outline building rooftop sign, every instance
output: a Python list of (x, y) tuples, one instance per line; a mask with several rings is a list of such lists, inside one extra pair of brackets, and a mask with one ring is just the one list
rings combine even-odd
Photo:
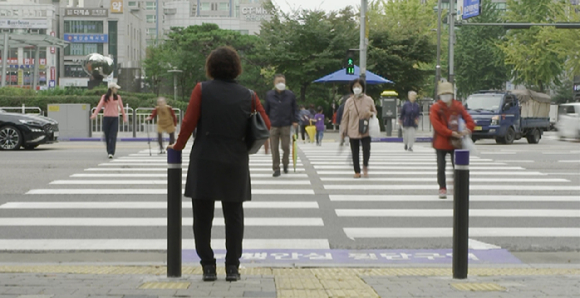
[(68, 8), (65, 11), (65, 16), (82, 17), (108, 17), (108, 9), (90, 9), (76, 8), (72, 9)]

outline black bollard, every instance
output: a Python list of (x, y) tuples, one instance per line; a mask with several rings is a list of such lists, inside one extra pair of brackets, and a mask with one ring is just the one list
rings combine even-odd
[(182, 167), (182, 156), (180, 151), (169, 149), (167, 151), (168, 166), (167, 181), (167, 239), (167, 277), (181, 277), (182, 257)]
[(469, 226), (469, 150), (455, 150), (454, 191), (454, 208), (453, 231), (453, 278), (458, 279), (466, 279), (468, 272), (468, 248)]

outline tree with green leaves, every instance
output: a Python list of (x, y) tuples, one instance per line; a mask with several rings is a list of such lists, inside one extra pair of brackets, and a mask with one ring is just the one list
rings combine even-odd
[(265, 61), (278, 72), (286, 76), (288, 85), (291, 89), (299, 90), (298, 95), (300, 101), (305, 101), (308, 97), (314, 99), (325, 97), (326, 88), (317, 86), (312, 88), (317, 92), (311, 94), (307, 93), (314, 80), (344, 67), (346, 51), (353, 48), (357, 48), (359, 43), (357, 17), (350, 6), (339, 11), (326, 12), (318, 10), (296, 10), (290, 13), (286, 13), (276, 8), (269, 0), (265, 7), (273, 12), (273, 17), (268, 21), (263, 21), (260, 36), (262, 40), (261, 52)]
[(430, 0), (426, 5), (420, 0), (407, 0), (391, 1), (379, 0), (372, 2), (369, 8), (369, 38), (368, 69), (395, 82), (394, 86), (379, 86), (370, 89), (377, 93), (385, 89), (393, 89), (405, 98), (408, 91), (413, 90), (421, 92), (429, 85), (433, 85), (432, 75), (435, 71), (434, 63), (436, 59), (436, 32), (437, 16), (433, 8), (437, 1)]
[[(523, 84), (529, 88), (544, 92), (553, 84), (560, 85), (559, 77), (563, 72), (566, 59), (556, 51), (551, 37), (558, 33), (554, 27), (536, 27), (528, 29), (513, 29), (508, 31), (505, 42), (500, 46), (506, 57), (506, 65), (513, 67), (514, 84)], [(553, 5), (560, 5), (558, 1), (548, 0), (507, 0), (506, 22), (519, 23), (554, 23), (559, 21), (559, 17), (552, 8)]]
[[(505, 55), (498, 45), (504, 40), (507, 31), (502, 27), (496, 26), (492, 27), (474, 26), (462, 26), (456, 33), (457, 38), (455, 51), (456, 71), (456, 83), (459, 97), (464, 98), (479, 90), (503, 89), (506, 83), (510, 78), (508, 69), (505, 63)], [(466, 21), (470, 23), (498, 23), (502, 22), (502, 12), (496, 9), (496, 5), (489, 0), (482, 1), (482, 14)]]

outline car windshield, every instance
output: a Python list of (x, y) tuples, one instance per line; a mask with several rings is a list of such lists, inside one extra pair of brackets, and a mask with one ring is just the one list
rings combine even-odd
[(473, 110), (480, 110), (495, 111), (499, 110), (500, 106), (503, 96), (502, 94), (483, 94), (479, 95), (472, 95), (467, 98), (466, 103), (468, 109)]
[(573, 115), (577, 114), (574, 105), (563, 105), (559, 107), (558, 112), (561, 115)]

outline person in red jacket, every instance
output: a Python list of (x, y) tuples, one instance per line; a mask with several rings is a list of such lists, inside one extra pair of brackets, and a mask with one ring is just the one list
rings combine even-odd
[[(454, 100), (454, 89), (452, 84), (448, 82), (443, 82), (439, 84), (438, 91), (439, 100), (430, 108), (430, 119), (434, 129), (433, 146), (436, 151), (437, 157), (437, 178), (439, 186), (439, 198), (443, 199), (447, 198), (446, 175), (446, 155), (449, 154), (454, 167), (454, 151), (461, 143), (460, 141), (463, 136), (469, 135), (475, 126), (473, 119), (459, 101)], [(459, 132), (459, 124), (461, 118), (465, 123), (466, 130)]]

